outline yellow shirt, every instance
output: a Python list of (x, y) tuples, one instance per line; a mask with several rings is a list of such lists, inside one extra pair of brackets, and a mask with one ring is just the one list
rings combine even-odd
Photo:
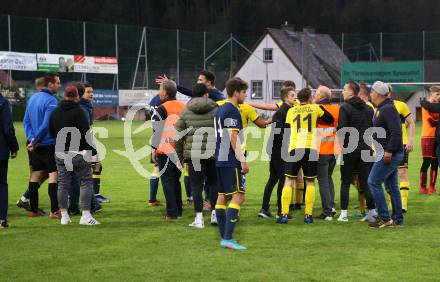
[[(253, 107), (246, 103), (244, 103), (238, 105), (239, 110), (242, 120), (242, 124), (244, 131), (243, 135), (243, 139), (242, 150), (246, 152), (246, 147), (247, 135), (245, 130), (248, 126), (249, 124), (249, 120), (253, 122), (257, 120), (259, 116), (257, 112)], [(220, 106), (228, 102), (227, 98), (226, 100), (217, 101), (216, 103)]]
[(395, 100), (393, 101), (396, 109), (399, 114), (400, 119), (402, 124), (402, 141), (405, 146), (407, 143), (407, 138), (406, 125), (405, 121), (408, 116), (411, 115), (411, 112), (409, 108), (406, 103), (405, 103), (401, 101)]
[(318, 118), (323, 116), (324, 112), (319, 105), (313, 104), (300, 104), (293, 107), (288, 111), (286, 118), (286, 124), (290, 124), (290, 131), (291, 129), (290, 137), (289, 152), (297, 148), (303, 148), (316, 149), (316, 132), (317, 122)]
[(374, 105), (369, 101), (368, 101), (365, 103), (375, 111), (376, 109)]

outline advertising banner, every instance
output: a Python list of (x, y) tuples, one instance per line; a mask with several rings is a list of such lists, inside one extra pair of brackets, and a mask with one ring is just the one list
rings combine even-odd
[(118, 105), (118, 91), (116, 90), (112, 90), (94, 89), (93, 102), (94, 107), (117, 107)]
[(158, 94), (158, 90), (119, 90), (119, 106), (145, 106), (149, 105), (150, 101), (154, 96)]
[(0, 69), (7, 70), (31, 71), (36, 71), (37, 67), (36, 54), (34, 53), (26, 53), (12, 52), (8, 52), (0, 51)]
[(37, 63), (38, 71), (53, 72), (74, 72), (74, 55), (48, 54), (37, 54)]
[(113, 74), (118, 74), (118, 59), (115, 57), (96, 57), (90, 56), (74, 55), (74, 72), (85, 73), (92, 73)]
[[(366, 62), (358, 63), (345, 63), (342, 65), (341, 82), (341, 86), (342, 88), (347, 80), (353, 80), (359, 82), (364, 82), (368, 84), (372, 84), (376, 81), (405, 83), (408, 82), (424, 82), (424, 66), (422, 61), (407, 61), (405, 62), (392, 62), (364, 63)], [(413, 87), (402, 86), (393, 86), (393, 90), (396, 92), (404, 92)]]

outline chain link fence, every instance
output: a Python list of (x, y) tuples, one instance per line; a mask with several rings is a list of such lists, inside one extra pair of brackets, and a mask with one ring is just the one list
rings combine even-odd
[[(216, 86), (222, 89), (226, 80), (233, 75), (241, 61), (246, 58), (259, 37), (239, 37), (229, 34), (160, 29), (147, 27), (80, 22), (52, 19), (32, 18), (0, 15), (0, 51), (118, 57), (118, 75), (102, 74), (61, 73), (61, 82), (74, 81), (87, 81), (93, 84), (95, 89), (156, 89), (155, 78), (164, 73), (184, 86), (191, 87), (200, 71), (206, 69), (213, 71), (217, 77)], [(352, 62), (361, 61), (377, 61), (440, 60), (440, 32), (422, 32), (418, 33), (335, 34), (330, 35)], [(0, 81), (5, 85), (14, 83), (28, 89), (32, 93), (34, 79), (42, 74), (41, 72), (0, 70)], [(112, 108), (115, 114), (119, 109)]]

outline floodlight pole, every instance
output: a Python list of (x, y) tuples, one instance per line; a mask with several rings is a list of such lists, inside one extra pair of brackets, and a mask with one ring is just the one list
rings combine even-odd
[(231, 32), (230, 34), (230, 40), (229, 38), (230, 42), (230, 72), (229, 77), (232, 77), (233, 69), (232, 70), (233, 60), (233, 37)]
[(206, 55), (206, 32), (207, 31), (203, 32), (203, 70), (206, 70), (206, 59), (205, 61)]
[(148, 89), (149, 82), (148, 79), (148, 70), (147, 53), (147, 49), (146, 32), (146, 27), (145, 29), (144, 46), (144, 60), (145, 58), (144, 74), (142, 84), (142, 88), (144, 88)]
[(50, 51), (50, 37), (49, 24), (49, 20), (50, 19), (46, 18), (46, 33), (47, 37), (46, 35), (47, 52), (49, 55)]
[(383, 34), (384, 33), (380, 32), (380, 60), (382, 63), (383, 59)]
[(342, 33), (341, 40), (341, 49), (343, 53), (344, 51), (344, 33)]
[[(118, 61), (118, 67), (119, 65), (118, 46), (118, 28), (116, 23), (115, 25), (115, 54)], [(118, 72), (115, 76), (116, 91), (120, 90), (119, 89), (119, 66), (118, 68)], [(119, 102), (116, 106), (116, 115), (118, 120), (120, 119), (119, 106)], [(119, 97), (119, 92), (118, 95)], [(113, 88), (115, 88), (114, 86)]]
[[(83, 53), (85, 57), (86, 55), (86, 23), (87, 22), (83, 21)], [(83, 73), (82, 78), (82, 80), (83, 82), (87, 81), (86, 74), (87, 73)]]
[[(118, 66), (119, 64), (118, 47), (118, 27), (116, 23), (114, 27), (115, 29), (115, 55), (118, 61)], [(119, 90), (119, 66), (118, 68), (118, 72), (115, 76), (114, 85), (113, 89)]]
[(425, 59), (425, 47), (426, 49), (425, 43), (426, 45), (425, 38), (425, 31), (422, 31), (422, 60), (424, 63)]
[(180, 66), (179, 49), (180, 48), (179, 43), (179, 29), (177, 29), (176, 34), (176, 44), (177, 54), (176, 71), (176, 80), (177, 84), (180, 84), (180, 74), (179, 70)]
[[(9, 52), (13, 51), (12, 50), (11, 32), (11, 19), (9, 14), (8, 16), (8, 44)], [(11, 80), (12, 72), (9, 68), (8, 73), (8, 87), (11, 87)]]
[(147, 40), (147, 33), (146, 35), (147, 29), (145, 28), (144, 46), (145, 65), (144, 71), (146, 80), (146, 85), (145, 83), (147, 90), (149, 85), (148, 68), (148, 63)]

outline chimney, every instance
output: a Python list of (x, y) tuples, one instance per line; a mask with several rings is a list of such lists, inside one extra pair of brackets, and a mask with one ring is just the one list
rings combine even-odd
[(281, 25), (281, 29), (287, 32), (295, 32), (294, 26), (293, 25), (289, 25), (288, 21), (287, 20), (284, 22), (285, 23)]
[(304, 25), (303, 30), (304, 33), (315, 34), (315, 28), (309, 26), (305, 26)]

